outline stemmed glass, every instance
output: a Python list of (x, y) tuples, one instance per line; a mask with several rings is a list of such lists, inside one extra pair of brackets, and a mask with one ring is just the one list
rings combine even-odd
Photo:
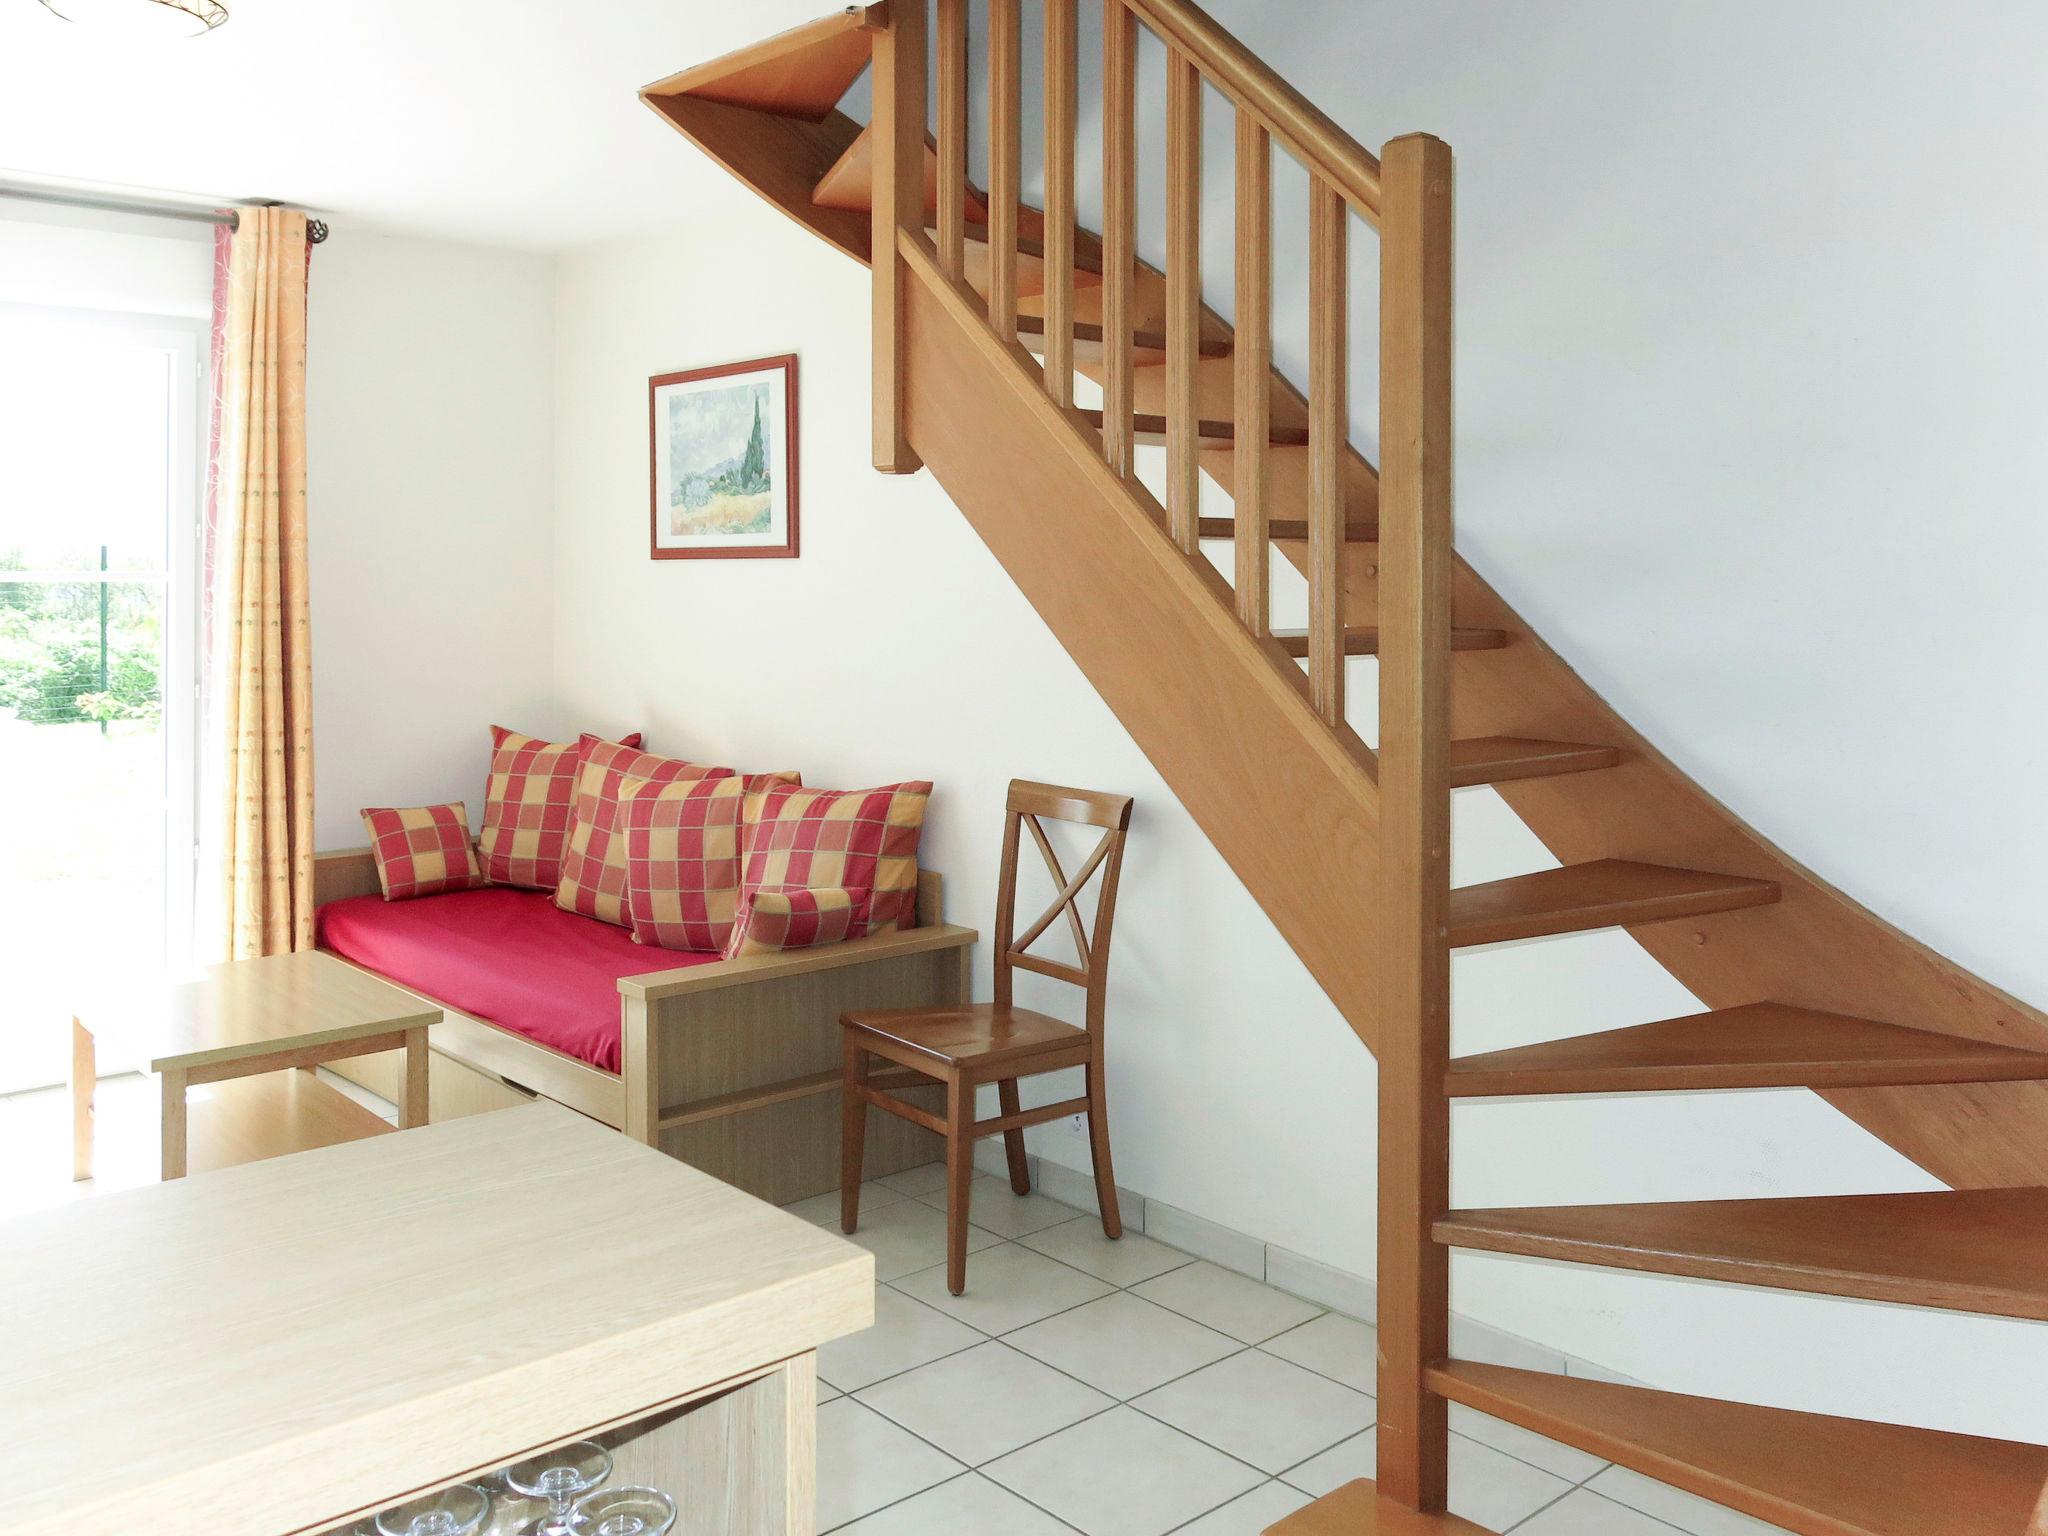
[(402, 1503), (377, 1514), (373, 1525), (380, 1536), (472, 1536), (482, 1525), (490, 1510), (490, 1498), (479, 1487), (460, 1484)]
[(571, 1502), (597, 1488), (611, 1472), (611, 1455), (595, 1441), (575, 1442), (504, 1468), (503, 1477), (510, 1488), (520, 1494), (549, 1500), (549, 1514), (532, 1528), (531, 1536), (572, 1536)]
[(665, 1536), (677, 1517), (677, 1505), (669, 1495), (654, 1488), (642, 1486), (619, 1486), (591, 1493), (578, 1501), (571, 1517), (571, 1526), (575, 1536)]

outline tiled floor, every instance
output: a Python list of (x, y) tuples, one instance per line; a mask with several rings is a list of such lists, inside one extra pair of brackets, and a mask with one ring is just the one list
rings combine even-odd
[[(1373, 1329), (1133, 1232), (1112, 1244), (1093, 1217), (1036, 1194), (1019, 1199), (1000, 1178), (976, 1179), (968, 1294), (956, 1299), (945, 1292), (942, 1172), (934, 1165), (867, 1185), (858, 1241), (878, 1257), (877, 1326), (820, 1354), (819, 1531), (866, 1536), (1251, 1536), (1317, 1496), (1373, 1469)], [(1490, 1530), (1522, 1536), (1770, 1536), (1774, 1529), (1501, 1422), (1453, 1409), (1452, 1510)], [(153, 1178), (155, 1097), (146, 1078), (106, 1079), (100, 1097), (128, 1112), (102, 1116), (98, 1181), (74, 1185), (69, 1178), (68, 1102), (62, 1089), (0, 1098), (0, 1217)], [(790, 1207), (806, 1219), (836, 1229), (839, 1199), (833, 1194)]]
[[(967, 1294), (955, 1299), (945, 1291), (942, 1172), (934, 1165), (866, 1185), (858, 1242), (877, 1254), (877, 1325), (820, 1353), (820, 1530), (850, 1536), (1248, 1536), (1373, 1467), (1373, 1328), (1131, 1232), (1112, 1244), (1092, 1217), (1039, 1195), (1016, 1198), (1001, 1178), (976, 1178)], [(1491, 1531), (1540, 1536), (1769, 1536), (1773, 1529), (1502, 1422), (1454, 1409), (1451, 1509)], [(837, 1229), (838, 1197), (831, 1194), (790, 1207), (808, 1220)]]

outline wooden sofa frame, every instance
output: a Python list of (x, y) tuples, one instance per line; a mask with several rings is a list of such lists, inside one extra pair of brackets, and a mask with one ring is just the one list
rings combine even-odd
[[(839, 1015), (846, 1011), (960, 1002), (967, 998), (974, 929), (943, 923), (943, 876), (920, 872), (917, 928), (808, 950), (723, 961), (621, 978), (622, 1071), (615, 1074), (418, 993), (444, 1012), (430, 1031), (430, 1118), (440, 1120), (544, 1097), (603, 1122), (767, 1200), (784, 1203), (838, 1188), (841, 1070)], [(923, 1164), (944, 1155), (938, 1137), (891, 1117), (877, 1117), (865, 1151), (869, 1177)], [(314, 904), (379, 892), (368, 848), (317, 855)], [(337, 1074), (394, 1098), (403, 1070), (395, 1052), (331, 1064)]]

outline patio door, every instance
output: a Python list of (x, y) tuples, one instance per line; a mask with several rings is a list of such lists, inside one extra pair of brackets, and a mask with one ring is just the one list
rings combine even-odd
[(0, 304), (0, 977), (0, 1093), (62, 1081), (66, 1066), (71, 1008), (82, 988), (186, 968), (191, 953), (196, 735), (197, 563), (205, 327), (196, 321)]

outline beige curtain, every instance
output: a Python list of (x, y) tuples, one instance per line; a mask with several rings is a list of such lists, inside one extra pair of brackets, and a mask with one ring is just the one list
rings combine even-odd
[(227, 253), (217, 391), (218, 437), (209, 561), (211, 758), (218, 889), (211, 899), (217, 929), (211, 946), (217, 958), (240, 959), (312, 947), (313, 787), (305, 468), (306, 215), (280, 208), (244, 208)]

